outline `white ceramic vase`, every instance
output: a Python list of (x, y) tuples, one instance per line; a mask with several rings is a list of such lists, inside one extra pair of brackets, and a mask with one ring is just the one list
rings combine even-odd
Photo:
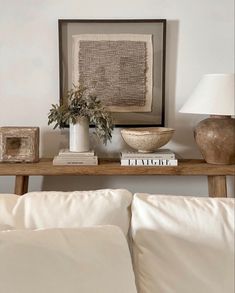
[(87, 118), (83, 117), (79, 117), (76, 124), (70, 123), (69, 134), (69, 150), (72, 152), (84, 152), (89, 151), (90, 147), (89, 142), (89, 123)]

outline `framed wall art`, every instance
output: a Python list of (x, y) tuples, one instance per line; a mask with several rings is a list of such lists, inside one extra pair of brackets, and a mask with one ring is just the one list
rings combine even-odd
[(166, 20), (162, 19), (134, 20), (87, 20), (61, 19), (59, 22), (59, 56), (60, 78), (60, 105), (67, 103), (65, 93), (75, 85), (81, 84), (91, 90), (103, 103), (112, 114), (114, 118), (114, 122), (116, 126), (164, 126), (165, 69), (166, 33)]

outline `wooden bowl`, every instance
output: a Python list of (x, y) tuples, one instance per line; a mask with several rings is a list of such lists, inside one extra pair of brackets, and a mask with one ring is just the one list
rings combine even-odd
[(144, 128), (129, 128), (123, 129), (121, 130), (121, 134), (125, 142), (131, 147), (139, 152), (146, 153), (153, 152), (164, 145), (169, 142), (169, 141), (172, 137), (175, 129), (163, 127), (152, 127), (146, 128), (142, 127)]

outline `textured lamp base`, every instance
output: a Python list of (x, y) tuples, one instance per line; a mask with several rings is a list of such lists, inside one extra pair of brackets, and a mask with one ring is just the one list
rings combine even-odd
[(195, 129), (194, 134), (195, 139), (198, 146), (201, 152), (203, 157), (207, 163), (214, 164), (235, 164), (235, 120), (230, 117), (226, 116), (211, 116), (211, 117), (201, 121)]

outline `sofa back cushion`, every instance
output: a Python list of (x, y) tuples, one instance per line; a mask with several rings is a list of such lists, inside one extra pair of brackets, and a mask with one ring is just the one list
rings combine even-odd
[(1, 292), (8, 293), (35, 293), (50, 292), (63, 293), (67, 292), (72, 293), (89, 293), (93, 292), (100, 293), (122, 293), (120, 292), (136, 293), (134, 275), (127, 243), (122, 231), (117, 227), (112, 226), (100, 227), (69, 229), (27, 230), (7, 231), (0, 231), (0, 276)]
[(15, 229), (14, 228), (15, 224), (14, 223), (14, 219), (13, 210), (17, 202), (18, 196), (13, 194), (0, 194), (0, 231), (3, 230)]
[(176, 196), (165, 196), (142, 194), (135, 194), (132, 206), (132, 231), (133, 243), (134, 263), (139, 293), (213, 293), (219, 293), (223, 292), (230, 293), (234, 293), (234, 199), (222, 199), (186, 197)]
[(104, 190), (88, 191), (62, 192), (34, 192), (28, 193), (19, 198), (15, 207), (14, 210), (16, 229), (27, 229), (50, 228), (66, 228), (83, 227), (97, 225), (115, 225), (120, 227), (126, 235), (128, 232), (130, 221), (130, 207), (132, 199), (132, 195), (129, 191), (120, 189), (115, 190), (109, 189)]

